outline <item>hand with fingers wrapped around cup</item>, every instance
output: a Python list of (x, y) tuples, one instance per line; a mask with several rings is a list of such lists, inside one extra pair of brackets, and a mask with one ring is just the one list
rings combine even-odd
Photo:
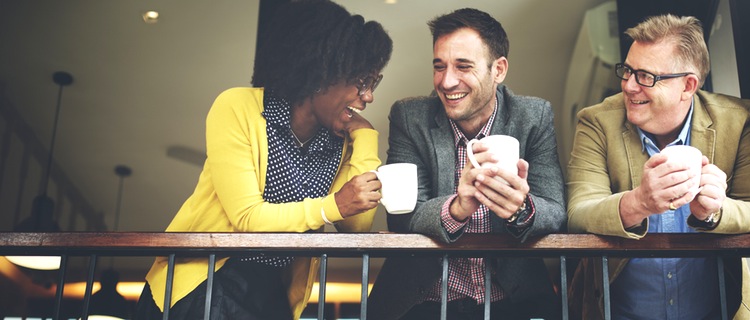
[(418, 194), (417, 166), (412, 163), (391, 163), (379, 167), (379, 170), (370, 171), (376, 175), (381, 184), (379, 200), (389, 214), (405, 214), (413, 211), (416, 205)]
[(514, 214), (523, 208), (530, 189), (527, 180), (529, 164), (518, 156), (518, 141), (514, 138), (509, 136), (493, 135), (480, 140), (471, 140), (467, 145), (467, 163), (462, 173), (457, 190), (458, 196), (452, 205), (451, 213), (457, 221), (463, 221), (478, 209), (480, 204), (484, 205), (500, 218), (508, 220), (514, 218)]
[(341, 216), (345, 218), (365, 212), (376, 207), (381, 198), (381, 194), (377, 191), (381, 188), (381, 183), (374, 172), (366, 172), (354, 177), (343, 185), (341, 189), (334, 194), (335, 199)]
[(721, 209), (726, 198), (727, 182), (727, 174), (715, 165), (710, 163), (707, 157), (702, 156), (702, 165), (700, 179), (700, 191), (690, 203), (690, 210), (692, 215), (699, 221), (706, 221), (715, 218), (716, 214), (721, 212)]
[[(698, 198), (697, 196), (702, 192), (702, 168), (708, 161), (697, 148), (682, 145), (667, 147), (649, 159), (644, 165), (641, 185), (624, 195), (620, 205), (620, 214), (625, 228), (639, 225), (652, 214), (660, 214), (665, 212), (674, 211)], [(632, 198), (638, 201), (627, 201)], [(696, 219), (701, 217), (696, 215)]]
[[(576, 115), (577, 123), (567, 171), (568, 229), (570, 233), (589, 233), (633, 239), (642, 239), (652, 233), (696, 233), (737, 234), (750, 232), (750, 197), (750, 125), (750, 100), (701, 90), (709, 83), (710, 59), (702, 22), (694, 17), (663, 14), (649, 17), (624, 31), (631, 43), (623, 62), (615, 64), (614, 76), (620, 81), (621, 92), (605, 98), (598, 104), (581, 109)], [(750, 319), (750, 280), (750, 271), (740, 257), (717, 257), (704, 256), (674, 257), (613, 258), (608, 261), (609, 271), (611, 318), (644, 319), (688, 318), (701, 319)], [(572, 318), (605, 319), (601, 289), (604, 284), (600, 273), (591, 270), (601, 270), (601, 259), (582, 258), (569, 291)], [(717, 271), (733, 275), (725, 287), (715, 275)], [(691, 241), (705, 241), (698, 236)], [(716, 299), (723, 294), (727, 299)]]

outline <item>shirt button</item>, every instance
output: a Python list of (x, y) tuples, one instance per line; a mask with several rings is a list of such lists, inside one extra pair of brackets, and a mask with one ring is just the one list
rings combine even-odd
[(670, 271), (667, 276), (669, 278), (667, 279), (672, 279), (673, 275)]
[(670, 305), (673, 305), (674, 304), (674, 300), (672, 299), (670, 299), (669, 302)]

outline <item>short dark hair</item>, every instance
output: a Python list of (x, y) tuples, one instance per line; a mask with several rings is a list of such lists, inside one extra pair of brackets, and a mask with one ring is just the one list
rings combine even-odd
[(295, 104), (311, 96), (317, 91), (341, 82), (353, 83), (358, 79), (368, 75), (379, 73), (389, 61), (392, 50), (392, 41), (379, 22), (371, 21), (366, 22), (361, 15), (351, 15), (344, 7), (327, 0), (313, 0), (311, 1), (294, 1), (279, 8), (266, 33), (259, 37), (259, 49), (255, 60), (252, 84), (257, 87), (265, 87), (290, 103)]
[(482, 40), (489, 49), (491, 61), (503, 57), (507, 58), (509, 51), (509, 42), (507, 35), (500, 22), (485, 12), (471, 8), (463, 8), (438, 17), (428, 22), (433, 38), (433, 44), (442, 36), (452, 33), (462, 28), (469, 28), (478, 32)]

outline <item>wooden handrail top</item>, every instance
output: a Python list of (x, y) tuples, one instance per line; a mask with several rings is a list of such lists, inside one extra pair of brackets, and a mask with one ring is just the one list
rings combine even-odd
[(91, 253), (125, 255), (160, 255), (176, 252), (180, 254), (215, 252), (288, 252), (303, 255), (314, 255), (325, 253), (337, 256), (355, 256), (364, 253), (375, 255), (451, 253), (462, 255), (499, 253), (518, 256), (546, 256), (573, 255), (588, 256), (605, 254), (615, 256), (666, 256), (717, 255), (750, 256), (750, 234), (732, 235), (702, 234), (650, 234), (640, 240), (585, 234), (553, 234), (532, 238), (522, 243), (508, 234), (465, 234), (456, 243), (444, 244), (420, 234), (370, 233), (177, 233), (151, 232), (109, 232), (103, 233), (87, 232), (33, 233), (0, 232), (0, 255), (17, 254), (87, 254)]

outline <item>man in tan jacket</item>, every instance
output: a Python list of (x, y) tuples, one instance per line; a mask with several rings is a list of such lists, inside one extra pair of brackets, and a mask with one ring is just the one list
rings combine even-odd
[[(616, 65), (616, 74), (621, 80), (622, 92), (580, 112), (571, 159), (568, 166), (568, 224), (570, 232), (585, 232), (639, 239), (649, 232), (685, 232), (744, 233), (750, 230), (750, 101), (699, 90), (709, 71), (709, 59), (700, 21), (694, 18), (664, 15), (650, 18), (625, 32), (634, 40), (624, 63)], [(721, 317), (720, 288), (717, 273), (721, 265), (725, 269), (727, 313), (738, 319), (750, 319), (747, 265), (739, 258), (642, 258), (609, 260), (612, 319), (716, 319)], [(583, 259), (571, 285), (571, 311), (584, 319), (604, 318), (601, 259)], [(688, 145), (698, 148), (703, 154), (698, 193), (691, 172), (684, 166), (671, 161), (659, 151), (671, 145)]]

